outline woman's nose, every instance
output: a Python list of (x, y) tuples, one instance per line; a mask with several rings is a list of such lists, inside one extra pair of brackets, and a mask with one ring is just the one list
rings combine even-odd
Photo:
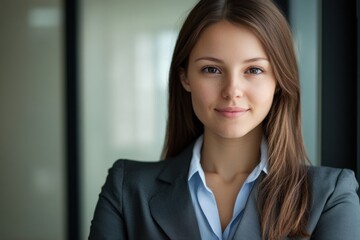
[(240, 76), (236, 76), (230, 75), (232, 76), (227, 76), (224, 80), (223, 86), (221, 94), (223, 98), (229, 100), (233, 99), (240, 98), (244, 95), (244, 81)]

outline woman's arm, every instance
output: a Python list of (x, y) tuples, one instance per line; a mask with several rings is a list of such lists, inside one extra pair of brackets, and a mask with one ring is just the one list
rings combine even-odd
[(360, 209), (359, 198), (356, 192), (358, 188), (358, 184), (352, 171), (343, 169), (340, 173), (333, 192), (327, 201), (311, 239), (322, 240), (351, 240), (360, 239)]
[(105, 183), (99, 196), (99, 198), (91, 225), (90, 231), (89, 240), (104, 240), (127, 239), (125, 226), (124, 221), (122, 214), (122, 195), (123, 173), (123, 161), (117, 161), (114, 165), (109, 171), (109, 173)]

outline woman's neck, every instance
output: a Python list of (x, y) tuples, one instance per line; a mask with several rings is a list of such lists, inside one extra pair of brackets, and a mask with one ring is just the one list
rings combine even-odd
[(259, 162), (260, 156), (260, 146), (263, 133), (262, 132), (262, 127), (258, 126), (246, 135), (237, 139), (225, 139), (205, 131), (204, 136), (204, 141), (201, 153), (201, 164), (206, 174), (207, 173), (213, 173), (217, 174), (226, 180), (226, 179), (230, 180), (241, 174), (250, 174)]

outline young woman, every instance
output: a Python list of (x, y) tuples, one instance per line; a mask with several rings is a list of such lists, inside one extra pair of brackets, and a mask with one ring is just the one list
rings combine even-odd
[(174, 52), (169, 75), (169, 110), (167, 132), (162, 161), (150, 163), (120, 160), (114, 164), (102, 189), (92, 223), (89, 239), (245, 239), (249, 240), (266, 239), (298, 239), (349, 240), (360, 239), (360, 212), (359, 199), (356, 193), (358, 185), (353, 173), (349, 170), (309, 166), (303, 143), (301, 128), (299, 78), (290, 30), (285, 19), (270, 0), (201, 0), (190, 13), (180, 32)]

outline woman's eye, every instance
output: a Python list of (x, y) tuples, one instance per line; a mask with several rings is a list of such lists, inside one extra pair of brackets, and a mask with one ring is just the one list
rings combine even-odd
[(206, 67), (202, 69), (202, 72), (206, 73), (215, 74), (219, 74), (221, 73), (219, 69), (215, 67)]
[(263, 70), (260, 68), (256, 67), (252, 67), (245, 72), (247, 73), (257, 75), (263, 73)]

